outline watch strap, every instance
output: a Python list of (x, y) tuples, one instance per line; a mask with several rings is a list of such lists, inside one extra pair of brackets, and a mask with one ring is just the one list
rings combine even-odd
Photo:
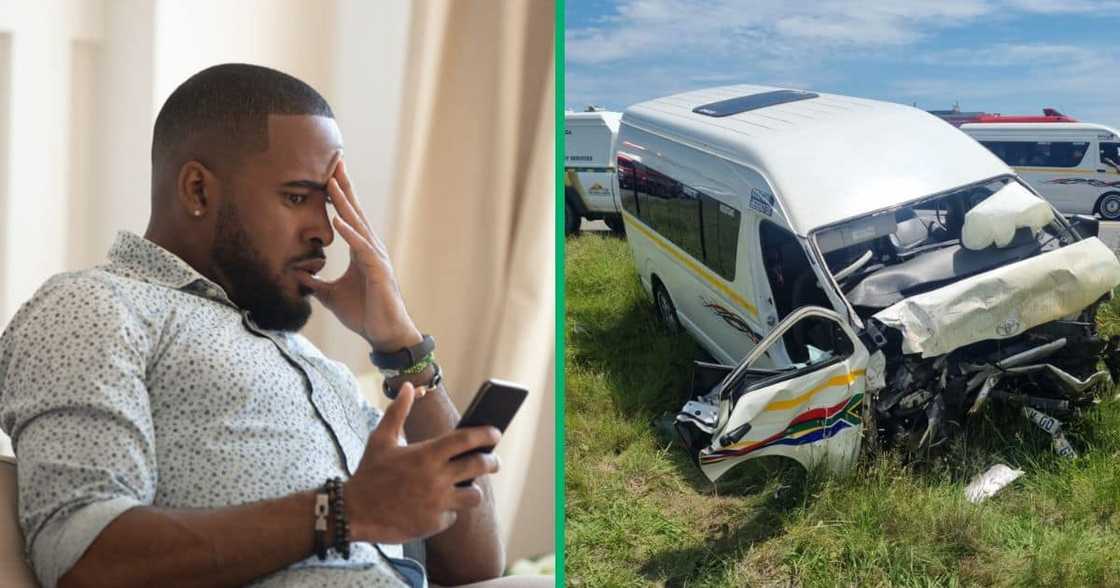
[(411, 366), (403, 370), (384, 369), (378, 369), (384, 378), (391, 378), (401, 376), (411, 376), (418, 375), (424, 371), (427, 367), (435, 362), (435, 352), (429, 354)]
[(423, 335), (421, 341), (415, 345), (392, 352), (384, 352), (375, 350), (370, 353), (370, 361), (381, 370), (392, 370), (400, 372), (406, 370), (430, 355), (435, 350), (435, 339), (429, 335)]

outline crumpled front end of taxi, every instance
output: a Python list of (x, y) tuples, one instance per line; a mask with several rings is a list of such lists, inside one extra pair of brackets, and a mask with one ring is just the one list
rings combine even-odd
[[(803, 365), (780, 366), (773, 376), (763, 375), (737, 399), (729, 392), (735, 372), (725, 367), (722, 381), (709, 374), (715, 366), (698, 366), (691, 398), (676, 418), (678, 431), (712, 481), (753, 453), (785, 455), (810, 468), (822, 463), (836, 470), (849, 470), (861, 446), (889, 445), (917, 452), (942, 445), (988, 403), (1008, 404), (1051, 437), (1059, 455), (1076, 454), (1060, 424), (1090, 407), (1120, 372), (1120, 352), (1116, 337), (1105, 341), (1096, 330), (1096, 311), (1120, 283), (1120, 260), (1097, 237), (1086, 238), (1014, 178), (999, 178), (814, 233), (814, 242), (836, 290), (850, 308), (848, 317), (826, 311), (851, 334), (856, 330), (848, 321), (853, 311), (861, 324), (853, 351), (817, 369)], [(819, 353), (843, 340), (833, 332), (822, 335), (807, 331), (792, 339)], [(813, 401), (791, 412), (767, 410), (810, 395)], [(789, 380), (791, 372), (803, 373), (795, 387), (766, 384), (768, 378)], [(815, 437), (799, 435), (798, 425), (810, 421)], [(824, 388), (807, 396), (813, 385)]]
[[(917, 449), (942, 444), (987, 402), (1001, 402), (1024, 408), (1026, 418), (1047, 418), (1056, 424), (1095, 403), (1095, 392), (1113, 380), (1108, 370), (1097, 369), (1101, 361), (1114, 373), (1120, 365), (1115, 341), (1102, 340), (1096, 329), (1096, 309), (1120, 281), (1120, 266), (1114, 254), (1099, 239), (1091, 238), (899, 302), (876, 313), (869, 322), (885, 341), (881, 349), (887, 364), (882, 388), (869, 393), (879, 439)], [(1072, 450), (1054, 427), (1040, 426), (1055, 438), (1055, 448), (1064, 454)]]

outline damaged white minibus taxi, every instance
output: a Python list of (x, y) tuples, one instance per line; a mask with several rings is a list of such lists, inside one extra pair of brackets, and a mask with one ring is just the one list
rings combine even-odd
[(857, 98), (756, 86), (734, 86), (681, 94), (637, 104), (623, 112), (617, 154), (618, 194), (636, 267), (662, 321), (688, 332), (720, 363), (696, 363), (690, 395), (676, 419), (676, 427), (706, 476), (713, 481), (739, 462), (768, 454), (791, 457), (806, 467), (850, 468), (864, 439), (916, 449), (939, 445), (986, 401), (1012, 403), (1054, 437), (1055, 447), (1072, 450), (1061, 434), (1060, 419), (1092, 403), (1097, 386), (1111, 377), (1096, 364), (1117, 368), (1116, 344), (1100, 340), (1093, 321), (1097, 307), (1120, 282), (1120, 262), (1095, 235), (1091, 218), (1074, 227), (983, 146), (932, 115), (908, 106)]

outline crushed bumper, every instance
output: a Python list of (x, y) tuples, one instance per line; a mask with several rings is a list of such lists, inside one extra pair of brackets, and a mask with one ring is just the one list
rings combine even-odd
[(1012, 338), (1039, 325), (1078, 313), (1108, 293), (1120, 283), (1120, 263), (1113, 252), (1097, 238), (1090, 238), (1053, 251), (974, 276), (936, 290), (905, 299), (875, 314), (873, 318), (901, 333), (903, 354), (920, 353), (923, 358), (935, 357), (980, 341)]

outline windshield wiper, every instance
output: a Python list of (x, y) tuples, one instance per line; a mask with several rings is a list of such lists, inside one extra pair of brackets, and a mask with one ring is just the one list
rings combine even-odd
[(911, 250), (900, 252), (897, 254), (899, 258), (905, 258), (912, 257), (919, 254), (953, 245), (960, 245), (960, 239), (953, 239), (951, 240), (938, 242), (921, 246)]

